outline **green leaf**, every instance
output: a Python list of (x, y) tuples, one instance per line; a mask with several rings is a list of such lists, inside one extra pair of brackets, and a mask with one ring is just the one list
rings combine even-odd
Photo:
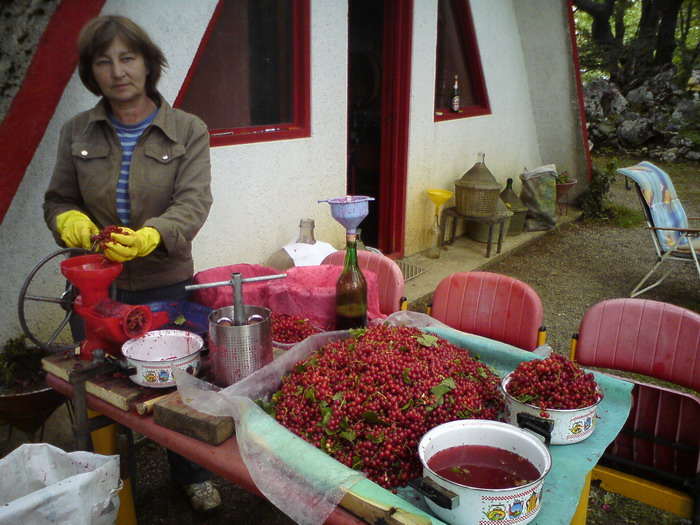
[(315, 403), (317, 401), (313, 387), (309, 387), (306, 391), (304, 395), (305, 398), (310, 400)]
[(383, 425), (384, 426), (389, 426), (389, 423), (381, 419), (378, 414), (374, 411), (368, 411), (363, 414), (363, 419), (370, 423)]
[(417, 340), (419, 344), (426, 347), (430, 347), (437, 346), (438, 337), (430, 334), (423, 334), (419, 336), (414, 336)]
[(361, 470), (361, 469), (363, 465), (363, 460), (358, 456), (353, 456), (352, 460), (352, 464), (351, 468), (354, 470)]
[(383, 443), (384, 439), (384, 433), (379, 434), (378, 436), (374, 434), (368, 433), (366, 436), (368, 440), (374, 443)]
[(254, 402), (261, 408), (270, 416), (275, 419), (275, 409), (273, 404), (265, 401), (262, 399), (258, 399)]
[(442, 399), (442, 396), (454, 389), (457, 386), (452, 378), (445, 378), (441, 383), (432, 387), (431, 391), (439, 401)]
[(410, 369), (407, 367), (403, 369), (402, 374), (402, 378), (404, 382), (405, 383), (410, 385), (412, 382), (409, 375)]
[(356, 438), (356, 433), (351, 430), (348, 430), (340, 432), (339, 436), (354, 444), (354, 442)]
[(186, 322), (186, 319), (184, 315), (183, 314), (179, 314), (177, 318), (172, 323), (179, 326), (182, 325)]
[(357, 338), (361, 337), (362, 336), (367, 332), (367, 328), (356, 328), (354, 329), (350, 329), (349, 332), (352, 337)]

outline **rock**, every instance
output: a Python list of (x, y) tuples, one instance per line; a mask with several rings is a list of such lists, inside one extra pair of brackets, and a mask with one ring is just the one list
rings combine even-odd
[(681, 122), (682, 123), (690, 121), (700, 115), (700, 105), (695, 100), (689, 99), (682, 99), (676, 106), (672, 114), (672, 118)]
[(673, 81), (675, 74), (675, 69), (671, 67), (657, 74), (651, 79), (646, 81), (644, 84), (654, 95), (657, 101), (663, 101), (669, 98), (678, 88), (678, 87)]
[(672, 162), (676, 161), (677, 157), (678, 150), (676, 148), (672, 148), (668, 150), (667, 150), (663, 153), (661, 157), (664, 162)]
[(700, 152), (696, 151), (691, 151), (685, 155), (685, 158), (692, 161), (696, 161), (700, 160)]
[(652, 92), (648, 90), (646, 86), (641, 86), (628, 92), (626, 97), (627, 101), (630, 105), (635, 106), (652, 107), (655, 101), (654, 96)]
[(642, 117), (635, 120), (626, 120), (617, 128), (617, 136), (623, 145), (634, 147), (639, 146), (646, 142), (655, 135), (652, 122), (647, 119)]
[(628, 106), (627, 102), (616, 86), (604, 79), (599, 78), (591, 81), (584, 86), (584, 109), (588, 118), (594, 120), (601, 119), (609, 112), (617, 115), (624, 113)]

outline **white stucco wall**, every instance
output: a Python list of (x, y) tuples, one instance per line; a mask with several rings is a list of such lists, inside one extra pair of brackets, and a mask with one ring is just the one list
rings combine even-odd
[[(406, 254), (415, 253), (425, 248), (435, 206), (425, 194), (425, 189), (438, 188), (454, 190), (454, 180), (460, 178), (477, 160), (478, 152), (485, 152), (486, 164), (495, 177), (505, 187), (506, 178), (513, 178), (516, 192), (520, 191), (519, 175), (525, 167), (532, 169), (544, 164), (556, 163), (571, 167), (575, 165), (570, 145), (580, 134), (575, 95), (575, 87), (567, 28), (564, 24), (565, 3), (557, 0), (471, 0), (472, 13), (491, 110), (490, 115), (434, 123), (433, 115), (434, 83), (425, 81), (435, 76), (435, 33), (437, 15), (434, 2), (417, 0), (415, 4), (411, 96), (411, 122), (409, 150), (406, 233)], [(580, 149), (578, 159), (584, 158)]]
[[(480, 150), (486, 153), (486, 164), (502, 184), (509, 177), (516, 179), (525, 165), (531, 169), (542, 164), (567, 161), (561, 152), (571, 148), (572, 138), (558, 128), (573, 116), (560, 116), (558, 107), (571, 105), (573, 79), (568, 80), (569, 49), (564, 47), (565, 32), (560, 26), (550, 33), (547, 27), (523, 36), (523, 29), (536, 27), (543, 9), (554, 24), (564, 15), (561, 0), (475, 0), (471, 2), (492, 115), (437, 123), (433, 121), (433, 94), (435, 73), (436, 7), (435, 0), (415, 0), (413, 33), (405, 255), (410, 255), (425, 248), (425, 236), (434, 207), (423, 191), (429, 188), (453, 189), (453, 182), (475, 163)], [(347, 101), (347, 3), (341, 0), (311, 0), (311, 126), (311, 138), (215, 148), (211, 149), (214, 202), (209, 219), (194, 243), (196, 270), (235, 263), (260, 263), (298, 232), (299, 219), (307, 216), (316, 220), (316, 238), (341, 246), (345, 230), (330, 217), (329, 206), (316, 200), (345, 194)], [(41, 207), (53, 166), (60, 127), (71, 115), (95, 105), (96, 99), (81, 85), (76, 72), (66, 89), (53, 118), (0, 228), (0, 276), (0, 341), (21, 334), (16, 306), (20, 288), (31, 268), (45, 256), (58, 249), (43, 222)], [(167, 101), (175, 100), (218, 0), (161, 0), (152, 3), (139, 0), (108, 0), (103, 12), (123, 14), (138, 21), (164, 49), (170, 65), (159, 86)], [(546, 76), (546, 86), (535, 85)], [(552, 54), (545, 46), (552, 39)]]

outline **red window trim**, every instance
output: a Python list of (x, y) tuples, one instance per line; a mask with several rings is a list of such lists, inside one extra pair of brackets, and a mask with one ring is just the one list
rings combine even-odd
[(434, 108), (434, 122), (447, 121), (491, 114), (490, 105), (483, 72), (475, 29), (470, 7), (469, 0), (463, 0), (456, 2), (458, 16), (462, 25), (467, 30), (461, 34), (463, 38), (462, 45), (466, 52), (470, 73), (470, 80), (475, 98), (480, 101), (479, 105), (461, 108), (455, 113), (446, 108)]
[[(310, 95), (311, 87), (310, 64), (310, 0), (294, 0), (293, 4), (294, 14), (294, 21), (293, 50), (295, 75), (293, 79), (294, 107), (295, 122), (243, 128), (225, 129), (210, 129), (210, 143), (211, 147), (294, 139), (309, 137), (311, 133), (310, 118)], [(220, 0), (214, 13), (183, 84), (173, 106), (178, 107), (186, 92), (197, 65), (205, 48), (220, 12), (224, 0)]]

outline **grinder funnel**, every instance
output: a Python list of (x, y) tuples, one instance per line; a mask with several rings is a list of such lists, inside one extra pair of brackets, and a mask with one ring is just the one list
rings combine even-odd
[(362, 196), (345, 196), (331, 199), (322, 199), (317, 202), (329, 202), (332, 217), (346, 229), (347, 233), (356, 234), (356, 229), (368, 214), (368, 201), (374, 200), (374, 197)]
[(61, 262), (60, 266), (62, 274), (80, 291), (81, 305), (86, 308), (94, 307), (102, 299), (110, 297), (109, 288), (113, 282), (122, 271), (122, 264), (106, 259), (102, 254), (92, 254), (82, 256), (72, 257)]

